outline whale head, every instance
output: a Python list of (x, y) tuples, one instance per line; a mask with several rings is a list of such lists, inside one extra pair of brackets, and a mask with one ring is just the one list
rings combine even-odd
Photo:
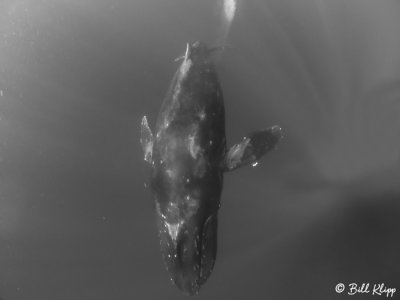
[(206, 43), (199, 41), (197, 41), (191, 44), (187, 44), (187, 47), (185, 55), (185, 59), (189, 59), (198, 64), (210, 62), (211, 54), (220, 49), (221, 47), (215, 46), (217, 47), (208, 47)]

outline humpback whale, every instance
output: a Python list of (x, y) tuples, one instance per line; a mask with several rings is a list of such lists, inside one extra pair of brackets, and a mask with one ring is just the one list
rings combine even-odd
[(144, 152), (144, 160), (149, 163), (151, 168), (150, 185), (155, 204), (158, 233), (163, 260), (173, 282), (184, 294), (195, 295), (211, 274), (215, 263), (217, 248), (217, 227), (224, 173), (246, 165), (256, 164), (262, 156), (275, 147), (282, 136), (281, 127), (275, 126), (250, 133), (239, 142), (228, 149), (226, 144), (224, 102), (221, 88), (215, 67), (212, 61), (212, 53), (219, 48), (209, 48), (204, 42), (195, 42), (187, 47), (181, 63), (174, 76), (157, 118), (154, 134), (151, 130), (146, 117), (142, 117), (140, 142)]

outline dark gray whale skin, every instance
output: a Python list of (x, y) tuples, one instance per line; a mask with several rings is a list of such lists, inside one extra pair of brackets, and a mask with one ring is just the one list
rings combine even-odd
[(223, 184), (223, 173), (258, 161), (265, 153), (274, 148), (281, 137), (281, 129), (277, 126), (252, 133), (227, 151), (225, 133), (224, 105), (222, 92), (214, 65), (211, 60), (211, 53), (218, 48), (209, 48), (203, 42), (196, 42), (187, 46), (183, 60), (173, 79), (158, 116), (154, 137), (145, 116), (142, 120), (141, 139), (145, 159), (151, 166), (150, 186), (155, 203), (158, 232), (163, 260), (174, 284), (184, 293), (190, 295), (197, 294), (212, 272), (216, 257), (218, 212)]

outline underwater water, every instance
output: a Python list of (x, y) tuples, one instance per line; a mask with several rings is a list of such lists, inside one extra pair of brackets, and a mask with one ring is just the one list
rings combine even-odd
[[(3, 0), (0, 4), (0, 296), (2, 300), (23, 299), (187, 299), (170, 283), (161, 258), (151, 194), (144, 186), (149, 173), (140, 144), (140, 120), (145, 113), (153, 126), (163, 98), (178, 64), (173, 60), (184, 53), (186, 42), (201, 40), (211, 44), (225, 43), (227, 47), (215, 60), (224, 94), (228, 146), (237, 143), (247, 132), (277, 124), (283, 128), (285, 134), (276, 151), (271, 152), (254, 167), (242, 168), (226, 175), (219, 214), (218, 253), (213, 273), (196, 299), (335, 299), (348, 296), (335, 293), (337, 283), (381, 283), (398, 290), (393, 298), (400, 295), (400, 38), (400, 5), (398, 1), (348, 0), (256, 0), (239, 2), (234, 20), (229, 30), (221, 21), (221, 4), (215, 1), (159, 0), (112, 1), (76, 0)], [(350, 299), (367, 299), (373, 295), (357, 294)]]

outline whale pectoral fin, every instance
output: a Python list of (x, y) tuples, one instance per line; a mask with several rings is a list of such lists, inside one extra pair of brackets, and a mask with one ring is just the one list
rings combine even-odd
[(223, 163), (223, 170), (225, 172), (234, 170), (242, 166), (253, 164), (256, 164), (259, 159), (264, 155), (275, 147), (282, 136), (281, 128), (278, 126), (273, 126), (267, 129), (253, 132), (247, 136), (243, 138), (242, 142), (234, 145), (228, 150), (225, 156)]
[(153, 135), (150, 128), (149, 127), (146, 116), (143, 116), (141, 123), (141, 136), (140, 141), (144, 154), (144, 159), (146, 162), (151, 163), (152, 159), (153, 143)]

